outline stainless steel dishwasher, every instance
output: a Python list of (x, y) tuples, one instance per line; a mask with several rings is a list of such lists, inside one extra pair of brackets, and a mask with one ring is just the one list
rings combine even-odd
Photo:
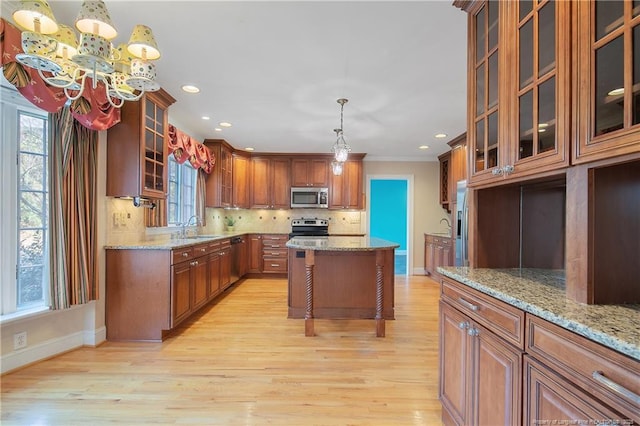
[(230, 282), (234, 283), (239, 280), (240, 276), (240, 262), (242, 261), (242, 257), (240, 253), (241, 245), (245, 242), (243, 236), (239, 236), (230, 238), (231, 267), (230, 278)]

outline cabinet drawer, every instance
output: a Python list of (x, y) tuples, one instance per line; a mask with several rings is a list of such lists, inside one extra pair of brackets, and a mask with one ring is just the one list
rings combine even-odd
[(211, 252), (211, 249), (209, 244), (205, 243), (206, 244), (200, 244), (192, 247), (192, 251), (193, 257), (197, 257), (205, 255)]
[(524, 349), (524, 312), (514, 307), (482, 293), (465, 285), (443, 278), (441, 287), (442, 297), (459, 310), (500, 336), (520, 349)]
[(287, 273), (287, 258), (276, 258), (264, 256), (263, 261), (263, 272), (278, 272)]
[(263, 255), (266, 259), (266, 257), (275, 258), (282, 258), (286, 259), (288, 255), (288, 252), (286, 248), (285, 249), (279, 248), (265, 248), (267, 247), (263, 248)]
[(533, 315), (527, 314), (526, 322), (527, 344), (526, 352), (541, 362), (552, 367), (560, 374), (597, 397), (628, 418), (640, 422), (640, 363), (601, 345)]
[(172, 264), (175, 264), (185, 260), (192, 259), (194, 256), (193, 252), (193, 248), (191, 245), (190, 247), (186, 247), (172, 250)]

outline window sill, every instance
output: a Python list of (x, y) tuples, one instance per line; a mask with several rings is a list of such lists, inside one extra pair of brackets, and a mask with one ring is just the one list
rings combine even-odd
[(47, 306), (38, 307), (24, 310), (14, 312), (10, 314), (0, 315), (0, 325), (5, 325), (14, 322), (26, 319), (31, 319), (36, 317), (45, 315), (50, 312), (54, 312)]

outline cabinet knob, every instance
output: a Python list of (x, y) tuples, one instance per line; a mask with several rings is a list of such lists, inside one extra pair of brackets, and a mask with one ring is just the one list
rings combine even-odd
[(187, 252), (183, 252), (182, 255), (184, 257), (188, 257), (189, 256)]
[(459, 326), (459, 328), (463, 330), (468, 328), (469, 326), (469, 322), (463, 321), (464, 322), (460, 322), (458, 326)]
[(191, 262), (190, 263), (191, 266), (196, 266), (198, 265), (198, 261), (193, 261)]
[(470, 336), (474, 337), (479, 335), (479, 330), (473, 327), (472, 327), (468, 329), (467, 334)]

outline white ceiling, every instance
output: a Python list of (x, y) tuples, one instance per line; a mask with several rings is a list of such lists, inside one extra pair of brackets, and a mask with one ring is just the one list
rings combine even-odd
[[(344, 134), (353, 151), (367, 153), (367, 160), (433, 160), (448, 149), (445, 143), (466, 130), (466, 13), (452, 6), (452, 1), (139, 1), (106, 0), (106, 4), (119, 34), (114, 43), (126, 42), (135, 24), (142, 23), (151, 27), (163, 56), (157, 61), (158, 81), (177, 101), (170, 109), (170, 122), (197, 139), (223, 138), (236, 148), (254, 147), (257, 152), (328, 152), (335, 139), (333, 129), (339, 127), (340, 107), (336, 100), (343, 97), (350, 99), (344, 108)], [(58, 21), (72, 26), (82, 1), (54, 1), (49, 2)], [(184, 84), (194, 84), (202, 90), (199, 94), (186, 94), (179, 88)], [(2, 16), (10, 19), (14, 1), (2, 1)], [(221, 120), (234, 125), (220, 132), (213, 131)], [(449, 135), (444, 141), (433, 138), (440, 131)], [(430, 150), (419, 150), (419, 145), (430, 145)], [(212, 117), (209, 121), (201, 119), (205, 115)]]

